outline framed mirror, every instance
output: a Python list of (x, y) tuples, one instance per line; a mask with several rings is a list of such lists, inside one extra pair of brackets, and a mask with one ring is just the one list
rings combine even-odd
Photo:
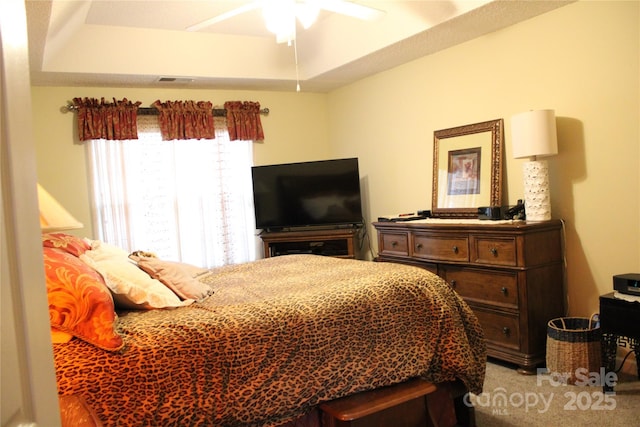
[(434, 138), (432, 205), (432, 216), (444, 218), (478, 218), (478, 206), (502, 206), (503, 126), (503, 118), (484, 122), (435, 131)]

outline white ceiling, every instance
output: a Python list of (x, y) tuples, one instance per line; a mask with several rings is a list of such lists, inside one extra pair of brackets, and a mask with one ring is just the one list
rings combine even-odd
[[(388, 0), (355, 2), (385, 11), (381, 18), (371, 22), (324, 11), (309, 30), (298, 29), (296, 47), (276, 43), (275, 36), (266, 30), (260, 12), (256, 10), (239, 15), (196, 32), (185, 31), (187, 27), (250, 2), (246, 1), (194, 0), (96, 0), (92, 1), (50, 0), (26, 0), (32, 85), (57, 86), (182, 87), (224, 89), (279, 90), (294, 91), (298, 78), (303, 92), (327, 92), (360, 79), (530, 18), (565, 5), (572, 1), (513, 0), (509, 1), (477, 0)], [(173, 82), (159, 82), (160, 77), (178, 78)]]

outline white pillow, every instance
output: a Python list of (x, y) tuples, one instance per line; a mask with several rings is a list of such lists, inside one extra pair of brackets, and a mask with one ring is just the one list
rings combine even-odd
[(158, 280), (152, 278), (129, 259), (127, 252), (115, 246), (99, 241), (91, 241), (92, 249), (79, 256), (81, 260), (100, 272), (103, 276), (107, 285), (112, 292), (116, 305), (122, 308), (147, 309), (177, 307), (192, 304), (194, 300), (182, 300), (171, 290)]

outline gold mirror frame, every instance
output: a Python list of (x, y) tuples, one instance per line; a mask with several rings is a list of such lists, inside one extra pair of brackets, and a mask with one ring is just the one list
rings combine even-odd
[(478, 207), (502, 205), (503, 131), (503, 118), (484, 122), (435, 131), (434, 138), (432, 205), (432, 216), (443, 218), (478, 218)]

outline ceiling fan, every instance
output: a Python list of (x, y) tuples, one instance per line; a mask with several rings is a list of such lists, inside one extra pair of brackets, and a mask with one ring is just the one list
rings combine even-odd
[(261, 8), (267, 29), (275, 34), (278, 43), (286, 42), (290, 43), (295, 40), (296, 20), (307, 30), (314, 22), (321, 10), (332, 12), (362, 20), (373, 20), (382, 16), (384, 12), (380, 10), (345, 0), (256, 0), (186, 28), (187, 31), (198, 31), (241, 14)]

